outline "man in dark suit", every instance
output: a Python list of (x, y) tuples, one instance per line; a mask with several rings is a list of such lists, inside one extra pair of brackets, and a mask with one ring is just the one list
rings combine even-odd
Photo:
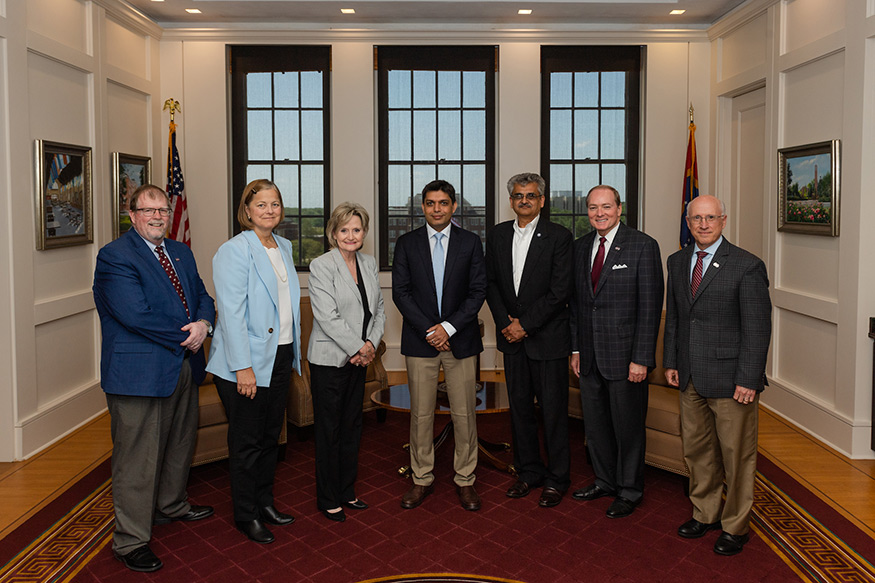
[[(713, 547), (718, 554), (731, 555), (739, 553), (748, 539), (749, 517), (753, 502), (756, 465), (759, 393), (764, 389), (766, 363), (771, 333), (771, 307), (767, 270), (760, 259), (728, 242), (721, 234), (726, 222), (725, 205), (714, 196), (699, 196), (688, 205), (686, 219), (695, 242), (668, 258), (668, 291), (666, 311), (664, 366), (668, 383), (681, 389), (680, 407), (685, 461), (690, 471), (690, 497), (693, 507), (693, 517), (678, 528), (678, 535), (696, 539), (721, 526), (723, 531)], [(727, 486), (725, 503), (721, 512), (724, 478)]]
[[(540, 216), (545, 200), (545, 181), (536, 173), (523, 173), (511, 177), (507, 184), (511, 206), (518, 219), (496, 225), (488, 235), (486, 255), (487, 279), (487, 300), (496, 325), (497, 348), (503, 353), (510, 405), (514, 458), (518, 479), (506, 492), (507, 497), (520, 498), (527, 496), (531, 488), (543, 485), (539, 506), (552, 507), (559, 504), (570, 483), (570, 451), (568, 437), (568, 355), (571, 349), (568, 302), (571, 292), (572, 247), (573, 237), (567, 229)], [(547, 462), (542, 461), (535, 398), (540, 406), (543, 416)]]
[(440, 179), (426, 184), (422, 192), (422, 207), (427, 224), (401, 236), (396, 242), (393, 265), (393, 299), (403, 318), (401, 351), (406, 357), (411, 403), (410, 453), (413, 484), (400, 501), (403, 508), (415, 508), (433, 491), (434, 439), (433, 427), (439, 369), (444, 369), (455, 439), (454, 480), (461, 505), (467, 510), (476, 511), (482, 505), (474, 487), (478, 448), (475, 414), (476, 356), (483, 350), (477, 316), (485, 298), (486, 280), (482, 243), (477, 235), (449, 223), (457, 207), (455, 190), (451, 184)]
[(647, 373), (655, 367), (655, 351), (664, 294), (662, 262), (658, 244), (653, 238), (620, 222), (622, 207), (618, 190), (602, 184), (591, 189), (586, 198), (589, 220), (594, 230), (576, 241), (574, 247), (575, 274), (572, 307), (572, 368), (579, 377), (587, 444), (596, 478), (594, 483), (573, 493), (575, 499), (590, 501), (605, 496), (615, 497), (606, 513), (609, 518), (627, 517), (642, 500), (645, 447), (645, 422), (648, 404)]
[[(152, 525), (178, 520), (189, 521), (200, 520), (213, 514), (212, 507), (190, 505), (185, 489), (194, 448), (198, 414), (197, 384), (204, 379), (202, 344), (215, 319), (215, 307), (202, 282), (190, 249), (184, 244), (164, 238), (170, 214), (169, 199), (161, 188), (147, 184), (134, 191), (129, 201), (132, 229), (99, 250), (92, 290), (102, 329), (101, 380), (111, 418), (113, 499), (115, 512), (114, 555), (133, 571), (152, 572), (163, 566), (148, 546)], [(195, 356), (200, 358), (199, 374), (193, 372)]]

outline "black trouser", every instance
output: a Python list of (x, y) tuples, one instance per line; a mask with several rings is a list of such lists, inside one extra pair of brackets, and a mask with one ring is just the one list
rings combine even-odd
[(288, 392), (294, 353), (292, 344), (278, 346), (269, 387), (257, 387), (255, 398), (246, 397), (237, 392), (237, 384), (215, 376), (215, 383), (229, 420), (228, 440), (231, 489), (235, 521), (250, 521), (260, 518), (259, 509), (273, 505), (273, 484), (278, 455), (278, 440), (281, 432)]
[(314, 409), (317, 506), (320, 510), (329, 510), (356, 499), (355, 488), (362, 428), (362, 413), (366, 368), (350, 364), (340, 367), (315, 365), (310, 363), (311, 389)]
[[(519, 479), (533, 486), (542, 485), (554, 488), (564, 493), (570, 485), (570, 451), (568, 429), (568, 357), (549, 360), (530, 360), (523, 349), (515, 354), (504, 354), (511, 417), (514, 460)], [(544, 440), (548, 459), (546, 464), (542, 461), (535, 401), (536, 397), (540, 406), (544, 422)]]

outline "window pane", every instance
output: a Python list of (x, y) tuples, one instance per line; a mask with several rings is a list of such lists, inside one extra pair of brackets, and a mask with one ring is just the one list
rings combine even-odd
[(479, 71), (467, 71), (463, 73), (463, 84), (464, 95), (463, 106), (467, 108), (475, 107), (476, 108), (485, 108), (486, 104), (486, 97), (485, 93), (486, 87), (485, 78), (486, 80), (485, 72)]
[(388, 140), (389, 160), (396, 161), (410, 160), (411, 152), (411, 111), (390, 111), (388, 114)]
[(601, 158), (606, 159), (622, 159), (625, 154), (625, 110), (602, 110), (601, 115), (602, 122), (601, 129)]
[(413, 126), (414, 145), (413, 160), (434, 160), (436, 156), (436, 112), (432, 110), (430, 111), (414, 111), (413, 115), (414, 127)]
[(410, 209), (411, 194), (415, 191), (411, 184), (411, 167), (407, 165), (390, 165), (388, 168), (388, 191), (389, 195), (388, 204), (390, 214), (399, 213), (406, 214)]
[(275, 110), (275, 120), (276, 134), (275, 139), (276, 159), (281, 160), (299, 160), (299, 140), (298, 111)]
[(285, 107), (294, 108), (298, 107), (298, 72), (281, 72), (274, 74), (274, 107)]
[(413, 71), (413, 108), (435, 108), (435, 71)]
[(438, 105), (442, 108), (459, 108), (461, 105), (461, 73), (458, 71), (438, 71), (438, 78), (439, 88)]
[(551, 207), (551, 221), (564, 227), (569, 230), (573, 232), (573, 216), (569, 215), (558, 215), (554, 216), (552, 213), (554, 207)]
[(595, 164), (577, 164), (575, 167), (575, 199), (577, 204), (576, 212), (583, 214), (587, 214), (585, 196), (591, 188), (605, 182), (600, 181), (599, 176), (599, 167)]
[(301, 264), (308, 266), (311, 261), (324, 253), (324, 218), (305, 218), (301, 219), (301, 240), (300, 244), (301, 250)]
[(486, 135), (485, 130), (486, 116), (485, 111), (463, 111), (463, 154), (464, 160), (485, 160), (486, 154), (486, 146), (485, 141)]
[(409, 108), (411, 105), (411, 71), (388, 71), (388, 104), (389, 108)]
[[(416, 194), (419, 194), (424, 186), (437, 178), (435, 165), (413, 165), (413, 189)], [(420, 204), (414, 204), (413, 209), (414, 213), (422, 215), (422, 210)]]
[(249, 160), (269, 160), (273, 159), (272, 141), (273, 135), (271, 121), (272, 116), (270, 111), (249, 111), (247, 129), (248, 150), (247, 154)]
[(323, 149), (323, 112), (319, 111), (301, 111), (301, 118), (302, 150), (302, 160), (322, 160), (324, 156)]
[(296, 214), (299, 212), (299, 196), (298, 165), (276, 165), (274, 172), (274, 181), (282, 194), (283, 202), (288, 214), (290, 212)]
[(574, 159), (579, 160), (598, 158), (598, 110), (575, 110), (574, 115)]
[(322, 165), (301, 165), (301, 194), (302, 212), (310, 214), (323, 213), (324, 189), (323, 181), (324, 173)]
[(554, 164), (550, 166), (550, 181), (549, 186), (550, 206), (551, 214), (556, 213), (562, 214), (571, 212), (573, 208), (573, 187), (572, 166), (569, 164)]
[(602, 183), (612, 186), (617, 189), (620, 195), (621, 201), (626, 202), (626, 168), (625, 164), (604, 164), (602, 167)]
[(322, 73), (317, 71), (305, 71), (300, 73), (301, 95), (301, 107), (310, 108), (321, 108), (323, 101), (322, 93), (323, 87)]
[(485, 165), (477, 164), (479, 165), (465, 165), (463, 172), (463, 201), (465, 204), (464, 213), (469, 214), (475, 212), (479, 215), (485, 214), (486, 198), (486, 169)]
[(461, 111), (438, 111), (438, 160), (461, 160)]
[(625, 72), (605, 72), (601, 74), (602, 78), (602, 107), (621, 107), (625, 106)]
[(555, 159), (571, 159), (572, 149), (571, 126), (572, 116), (572, 112), (567, 110), (560, 110), (558, 111), (551, 111), (550, 118), (550, 158)]
[[(259, 179), (271, 179), (271, 166), (262, 164), (248, 164), (246, 170), (246, 183)], [(237, 209), (232, 209), (235, 214)]]
[(246, 78), (247, 106), (251, 108), (267, 107), (271, 107), (271, 73), (247, 73)]
[(462, 167), (458, 164), (441, 164), (438, 168), (437, 178), (450, 182), (457, 191), (457, 203), (458, 201), (458, 194), (463, 187), (462, 174)]
[(599, 73), (579, 72), (574, 74), (574, 107), (598, 107), (598, 87)]
[(570, 107), (572, 103), (571, 97), (572, 77), (572, 73), (551, 73), (550, 103), (550, 107)]

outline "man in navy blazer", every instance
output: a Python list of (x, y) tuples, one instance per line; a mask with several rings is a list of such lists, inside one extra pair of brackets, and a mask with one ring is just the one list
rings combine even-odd
[[(670, 256), (667, 263), (668, 289), (664, 343), (664, 365), (668, 383), (680, 389), (680, 407), (684, 457), (690, 472), (690, 498), (693, 508), (692, 518), (678, 528), (678, 535), (687, 538), (699, 538), (711, 530), (723, 528), (713, 548), (717, 554), (728, 555), (739, 554), (748, 540), (749, 518), (753, 502), (756, 469), (759, 395), (765, 387), (765, 370), (771, 334), (771, 305), (767, 272), (762, 260), (730, 243), (721, 235), (727, 220), (723, 202), (712, 196), (699, 196), (688, 204), (686, 219), (695, 242)], [(723, 500), (724, 479), (726, 484), (725, 504)]]
[[(523, 498), (533, 487), (544, 486), (538, 503), (542, 507), (557, 506), (570, 485), (570, 452), (568, 430), (568, 356), (570, 352), (569, 305), (572, 283), (572, 234), (565, 228), (539, 215), (545, 203), (545, 180), (536, 173), (523, 173), (511, 177), (507, 184), (511, 207), (518, 218), (495, 226), (488, 235), (486, 257), (488, 286), (487, 300), (496, 325), (497, 348), (503, 353), (510, 405), (514, 460), (518, 479), (505, 493), (510, 498)], [(543, 415), (546, 462), (542, 459), (535, 400)]]
[(594, 483), (573, 493), (575, 499), (589, 501), (608, 495), (615, 498), (606, 513), (609, 518), (627, 517), (642, 500), (645, 447), (645, 422), (649, 398), (647, 375), (656, 365), (655, 354), (664, 290), (661, 254), (657, 242), (647, 235), (621, 223), (622, 205), (618, 191), (611, 186), (599, 185), (590, 190), (586, 199), (589, 220), (594, 230), (576, 241), (574, 249), (576, 275), (572, 308), (572, 368), (579, 377), (587, 444), (596, 478)]
[(102, 329), (101, 382), (111, 417), (113, 498), (116, 522), (113, 538), (113, 554), (131, 570), (151, 573), (164, 565), (149, 548), (152, 525), (178, 520), (197, 521), (213, 514), (212, 507), (191, 505), (187, 500), (186, 487), (195, 441), (198, 413), (197, 383), (203, 380), (203, 365), (194, 379), (192, 361), (197, 356), (203, 361), (202, 345), (215, 319), (215, 306), (199, 276), (193, 255), (187, 245), (164, 238), (170, 212), (169, 198), (161, 188), (144, 184), (133, 193), (130, 200), (131, 229), (99, 251), (92, 290)]
[(449, 223), (457, 207), (455, 188), (445, 180), (435, 180), (426, 185), (422, 192), (422, 208), (428, 224), (401, 236), (396, 242), (393, 265), (393, 300), (403, 317), (401, 352), (406, 358), (411, 401), (410, 453), (414, 484), (402, 498), (402, 508), (415, 508), (433, 491), (434, 437), (433, 423), (439, 371), (443, 365), (454, 430), (455, 446), (454, 463), (456, 488), (462, 507), (472, 511), (479, 510), (481, 503), (474, 487), (478, 448), (475, 414), (476, 357), (482, 350), (477, 313), (485, 300), (486, 278), (482, 243), (477, 235)]

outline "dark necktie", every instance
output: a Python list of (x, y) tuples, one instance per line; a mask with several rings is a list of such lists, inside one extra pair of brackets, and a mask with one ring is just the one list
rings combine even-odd
[(698, 289), (703, 277), (703, 259), (708, 253), (705, 251), (697, 251), (697, 260), (693, 272), (691, 283), (691, 293), (694, 298)]
[(170, 279), (173, 286), (180, 298), (185, 308), (186, 313), (189, 318), (191, 317), (185, 296), (179, 279), (168, 258), (164, 252), (163, 246), (156, 246), (156, 252), (158, 253), (159, 261)]
[(596, 289), (604, 263), (605, 253), (604, 245), (607, 239), (603, 235), (600, 239), (600, 244), (593, 262), (591, 273), (591, 277), (593, 290)]

